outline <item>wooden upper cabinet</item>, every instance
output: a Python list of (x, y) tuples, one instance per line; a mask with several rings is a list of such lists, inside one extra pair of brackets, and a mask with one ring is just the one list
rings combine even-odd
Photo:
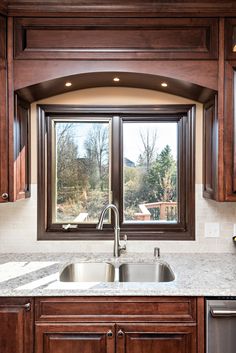
[(13, 178), (14, 182), (14, 201), (26, 198), (30, 196), (30, 104), (15, 95), (15, 103), (14, 126), (14, 164), (13, 168), (14, 174)]
[(213, 18), (93, 18), (16, 18), (14, 22), (14, 35), (15, 39), (14, 54), (14, 59), (108, 59), (115, 60), (126, 59), (130, 60), (161, 59), (216, 59), (218, 56), (218, 20)]
[(31, 299), (27, 298), (0, 298), (0, 353), (32, 353), (33, 351), (33, 303)]
[(217, 197), (217, 186), (218, 180), (217, 175), (218, 145), (218, 132), (217, 107), (217, 98), (216, 96), (204, 105), (203, 128), (203, 195), (205, 198), (216, 199)]
[(16, 93), (14, 97), (13, 72), (13, 54), (10, 48), (13, 40), (13, 33), (9, 25), (12, 21), (0, 15), (0, 203), (22, 199), (30, 196), (30, 142), (30, 104), (19, 98)]
[(226, 19), (225, 34), (225, 53), (226, 57), (225, 66), (224, 89), (224, 185), (225, 201), (236, 201), (236, 112), (235, 108), (236, 90), (236, 18), (230, 18)]
[(224, 133), (224, 160), (225, 170), (224, 174), (225, 194), (225, 201), (236, 201), (236, 115), (235, 110), (236, 84), (236, 72), (233, 65), (227, 62), (225, 68), (225, 107), (224, 124), (225, 128)]
[(7, 64), (6, 60), (7, 56), (6, 51), (6, 18), (0, 15), (0, 202), (4, 202), (8, 201), (9, 194), (8, 183), (8, 125), (7, 102)]
[(225, 49), (226, 59), (231, 60), (235, 60), (236, 58), (236, 18), (228, 18), (230, 19), (226, 19), (225, 24), (226, 29), (225, 32)]

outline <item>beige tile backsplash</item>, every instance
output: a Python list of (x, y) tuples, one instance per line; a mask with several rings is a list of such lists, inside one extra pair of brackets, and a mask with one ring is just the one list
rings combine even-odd
[[(92, 252), (108, 252), (112, 253), (112, 241), (65, 241), (61, 242), (57, 241), (37, 241), (37, 227), (36, 223), (37, 217), (37, 184), (32, 184), (32, 195), (31, 199), (21, 201), (17, 203), (9, 203), (4, 205), (0, 205), (0, 252)], [(236, 203), (217, 203), (202, 198), (202, 185), (197, 183), (196, 188), (196, 241), (132, 241), (128, 242), (128, 251), (133, 252), (152, 252), (154, 246), (159, 246), (163, 252), (235, 252), (236, 249), (232, 241), (233, 232), (236, 215)], [(219, 237), (211, 237), (209, 239), (205, 233), (205, 222), (219, 223)]]

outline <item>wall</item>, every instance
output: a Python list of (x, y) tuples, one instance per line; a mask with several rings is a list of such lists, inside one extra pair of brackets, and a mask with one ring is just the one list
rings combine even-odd
[[(107, 88), (99, 88), (87, 89), (64, 94), (37, 102), (37, 103), (58, 104), (81, 104), (86, 105), (90, 104), (97, 105), (101, 104), (118, 105), (149, 104), (196, 104), (197, 111), (196, 138), (196, 241), (181, 241), (177, 242), (173, 241), (133, 241), (128, 242), (128, 251), (143, 252), (151, 252), (154, 246), (160, 246), (163, 252), (234, 252), (235, 248), (231, 240), (234, 230), (234, 221), (236, 224), (236, 203), (219, 203), (202, 198), (202, 105), (184, 98), (178, 97), (155, 91), (148, 90), (117, 87), (111, 87)], [(31, 199), (20, 201), (16, 203), (0, 204), (0, 252), (71, 252), (80, 251), (97, 252), (112, 252), (112, 241), (80, 241), (63, 242), (37, 241), (37, 147), (36, 124), (36, 102), (32, 106), (31, 118), (32, 122), (32, 195)]]

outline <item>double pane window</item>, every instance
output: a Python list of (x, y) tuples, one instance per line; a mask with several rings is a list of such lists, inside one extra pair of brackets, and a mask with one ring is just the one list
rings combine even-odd
[(59, 106), (41, 106), (39, 110), (39, 204), (38, 233), (40, 239), (108, 239), (113, 237), (113, 218), (108, 212), (103, 232), (99, 232), (96, 227), (102, 208), (109, 203), (114, 203), (119, 208), (121, 232), (127, 233), (130, 239), (192, 239), (194, 227), (194, 109), (190, 106), (176, 108), (174, 112), (171, 106), (157, 112), (153, 108), (124, 108), (110, 107), (96, 113), (96, 108), (90, 108), (76, 109), (63, 106), (62, 111)]

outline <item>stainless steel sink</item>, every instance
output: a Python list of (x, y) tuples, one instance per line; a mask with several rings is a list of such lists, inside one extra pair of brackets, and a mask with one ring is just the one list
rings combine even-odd
[(60, 274), (59, 279), (62, 282), (113, 282), (115, 278), (115, 269), (113, 265), (109, 263), (87, 263), (73, 263), (68, 265), (64, 268)]
[(160, 261), (155, 263), (132, 263), (122, 264), (119, 268), (119, 278), (120, 282), (169, 282), (174, 280), (175, 276), (172, 270), (168, 264)]
[[(59, 278), (60, 282), (112, 282), (116, 281), (125, 282), (169, 282), (174, 280), (175, 276), (170, 266), (165, 262), (159, 261), (155, 263), (128, 263), (122, 264), (116, 269), (112, 264), (108, 263), (88, 263), (84, 262), (78, 263), (73, 263), (66, 266), (61, 272)], [(119, 273), (114, 274), (117, 270)]]

